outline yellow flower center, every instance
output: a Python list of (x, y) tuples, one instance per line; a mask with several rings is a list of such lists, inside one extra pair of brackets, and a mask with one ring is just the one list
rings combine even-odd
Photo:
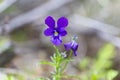
[(58, 36), (58, 32), (56, 30), (54, 33), (55, 36)]

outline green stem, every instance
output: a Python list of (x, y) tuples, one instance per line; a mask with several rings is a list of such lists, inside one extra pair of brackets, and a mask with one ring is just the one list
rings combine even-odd
[[(54, 67), (55, 71), (53, 75), (53, 80), (60, 80), (61, 79), (63, 75), (62, 75), (68, 64), (70, 60), (72, 55), (72, 51), (70, 51), (70, 53), (68, 57), (68, 58), (65, 59), (59, 51), (57, 47), (55, 46), (54, 45), (55, 51), (56, 52), (53, 57), (54, 58), (54, 62), (52, 63), (54, 63)], [(62, 68), (62, 64), (64, 64), (63, 66)]]
[(60, 61), (62, 57), (58, 49), (58, 47), (57, 49), (55, 45), (54, 47), (56, 51), (56, 57), (55, 61), (56, 59), (55, 63), (56, 62), (54, 67), (55, 69), (55, 73), (53, 74), (54, 76), (53, 75), (53, 80), (60, 80), (61, 76), (61, 61)]
[(70, 59), (71, 59), (72, 53), (72, 51), (70, 51), (70, 53), (68, 57), (69, 60), (67, 61), (66, 62), (63, 68), (62, 67), (62, 71), (63, 73), (66, 68), (68, 64)]

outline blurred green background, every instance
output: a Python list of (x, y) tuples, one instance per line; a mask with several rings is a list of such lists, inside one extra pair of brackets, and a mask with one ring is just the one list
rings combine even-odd
[[(46, 77), (50, 77), (50, 73), (53, 69), (49, 66), (45, 65), (41, 65), (38, 63), (42, 60), (46, 60), (50, 61), (50, 57), (54, 52), (52, 45), (52, 44), (49, 39), (49, 37), (44, 36), (43, 32), (46, 27), (44, 23), (45, 18), (48, 16), (52, 16), (57, 20), (59, 17), (64, 16), (69, 19), (69, 25), (67, 28), (67, 30), (69, 34), (65, 37), (62, 39), (64, 39), (63, 43), (64, 43), (70, 40), (75, 33), (78, 37), (77, 43), (78, 42), (80, 46), (78, 51), (78, 55), (77, 57), (73, 57), (74, 61), (70, 63), (70, 64), (67, 68), (65, 74), (76, 75), (78, 75), (76, 77), (72, 76), (69, 78), (62, 79), (65, 80), (120, 80), (120, 39), (119, 34), (120, 36), (120, 17), (119, 19), (120, 13), (120, 0), (0, 0), (0, 80), (35, 80), (41, 76)], [(64, 47), (60, 46), (61, 51), (64, 51)]]

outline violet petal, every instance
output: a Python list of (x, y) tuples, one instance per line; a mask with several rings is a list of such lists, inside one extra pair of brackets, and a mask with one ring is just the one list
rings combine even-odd
[(73, 51), (77, 51), (78, 48), (78, 44), (75, 42), (74, 41), (72, 46), (73, 47), (71, 47)]
[(74, 56), (78, 56), (77, 55), (78, 44), (73, 40), (74, 41), (64, 44), (65, 49), (68, 50), (72, 50), (74, 55)]
[(73, 51), (74, 56), (77, 56), (77, 52), (75, 51)]
[(73, 43), (70, 42), (65, 44), (64, 45), (64, 46), (66, 50), (70, 50), (71, 48), (71, 44)]
[(60, 31), (59, 33), (62, 37), (63, 36), (67, 35), (67, 31), (63, 30), (64, 31)]
[(62, 17), (58, 19), (57, 24), (58, 28), (63, 28), (67, 27), (68, 23), (68, 20), (64, 17)]
[(48, 16), (45, 20), (45, 24), (50, 28), (54, 28), (55, 27), (55, 23), (54, 19), (50, 16)]
[(52, 36), (51, 39), (52, 43), (57, 46), (61, 44), (62, 42), (62, 40), (60, 36)]
[(45, 35), (47, 36), (51, 36), (53, 33), (53, 29), (49, 28), (47, 28), (44, 32)]

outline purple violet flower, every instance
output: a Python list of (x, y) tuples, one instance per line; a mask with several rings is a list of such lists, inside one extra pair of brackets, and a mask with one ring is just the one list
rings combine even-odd
[(66, 32), (65, 27), (67, 27), (68, 23), (68, 20), (64, 17), (59, 18), (57, 22), (57, 26), (55, 26), (55, 20), (50, 16), (49, 16), (45, 19), (45, 23), (48, 27), (44, 32), (45, 35), (47, 36), (51, 36), (51, 40), (53, 44), (57, 46), (61, 44), (62, 42), (62, 36), (65, 36), (67, 34), (67, 30)]
[(74, 37), (72, 41), (65, 44), (64, 45), (65, 49), (68, 50), (72, 50), (75, 57), (76, 56), (77, 56), (78, 44), (75, 39)]

